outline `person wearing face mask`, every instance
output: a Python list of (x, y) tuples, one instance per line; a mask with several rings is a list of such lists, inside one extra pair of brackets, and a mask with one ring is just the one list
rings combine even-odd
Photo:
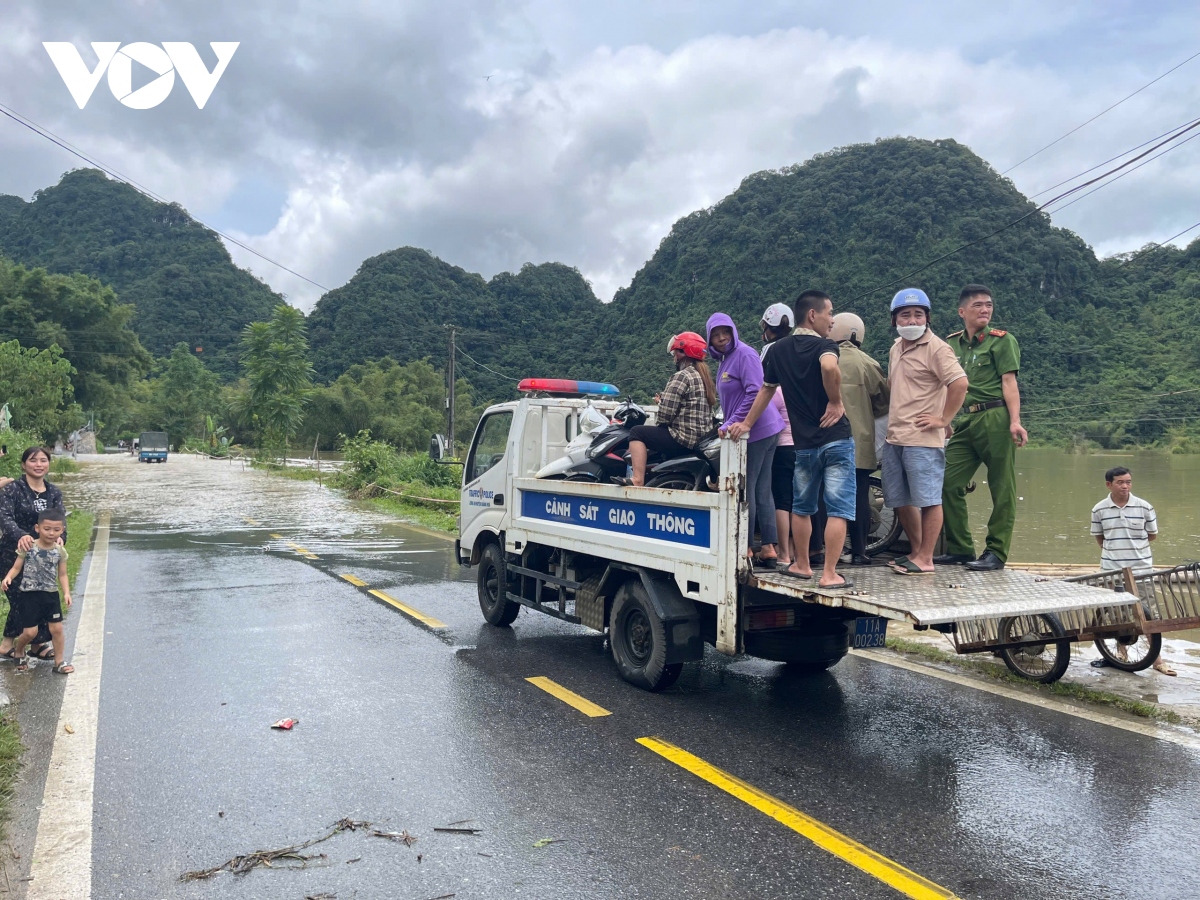
[(891, 303), (892, 323), (899, 336), (890, 350), (888, 382), (890, 393), (888, 426), (882, 461), (882, 483), (885, 505), (896, 510), (911, 546), (910, 554), (895, 561), (894, 568), (903, 575), (930, 575), (934, 573), (933, 550), (943, 526), (942, 487), (946, 461), (945, 442), (952, 432), (951, 423), (967, 394), (968, 380), (951, 347), (929, 330), (931, 304), (925, 292), (909, 287), (897, 293)]
[[(744, 421), (763, 383), (763, 365), (757, 352), (739, 340), (736, 326), (728, 315), (719, 312), (712, 315), (707, 322), (708, 354), (719, 362), (716, 385), (724, 417), (724, 428)], [(747, 454), (746, 495), (748, 499), (749, 527), (747, 554), (753, 556), (750, 548), (756, 521), (761, 538), (761, 550), (754, 564), (773, 569), (779, 564), (776, 546), (778, 540), (771, 477), (773, 461), (778, 435), (783, 429), (783, 421), (775, 410), (769, 408), (750, 430)]]

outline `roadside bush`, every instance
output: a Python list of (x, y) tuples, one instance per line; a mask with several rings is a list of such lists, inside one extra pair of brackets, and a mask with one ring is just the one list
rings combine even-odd
[(0, 444), (7, 448), (6, 453), (0, 460), (0, 476), (5, 476), (16, 479), (23, 474), (20, 462), (21, 455), (28, 447), (36, 445), (45, 445), (40, 435), (30, 432), (9, 430), (0, 432)]
[(400, 454), (390, 444), (373, 440), (369, 431), (361, 431), (352, 439), (343, 435), (339, 438), (345, 462), (339, 476), (342, 486), (352, 490), (361, 490), (372, 484), (382, 487), (417, 484), (437, 488), (457, 488), (461, 471), (458, 467), (437, 464), (426, 454)]

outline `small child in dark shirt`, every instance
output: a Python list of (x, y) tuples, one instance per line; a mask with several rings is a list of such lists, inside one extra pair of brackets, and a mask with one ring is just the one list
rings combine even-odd
[(28, 672), (29, 666), (25, 653), (26, 646), (36, 638), (40, 625), (48, 624), (54, 650), (54, 672), (69, 675), (75, 669), (63, 660), (64, 650), (63, 617), (58, 588), (68, 608), (72, 603), (66, 564), (67, 552), (58, 542), (65, 529), (65, 518), (62, 511), (51, 509), (40, 512), (36, 529), (38, 536), (29, 551), (18, 551), (18, 557), (0, 585), (6, 593), (17, 576), (24, 572), (19, 589), (9, 594), (10, 602), (22, 632), (14, 642), (13, 656), (19, 672)]

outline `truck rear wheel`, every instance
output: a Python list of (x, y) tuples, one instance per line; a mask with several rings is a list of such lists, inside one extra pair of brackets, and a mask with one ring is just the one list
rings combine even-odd
[(489, 624), (500, 627), (506, 627), (515, 620), (521, 608), (520, 604), (506, 599), (507, 583), (503, 555), (499, 546), (490, 542), (483, 550), (478, 568), (477, 579), (479, 604), (484, 618)]
[(683, 663), (666, 664), (667, 640), (666, 631), (640, 580), (631, 578), (623, 584), (616, 594), (609, 626), (609, 635), (613, 658), (621, 675), (626, 681), (649, 691), (663, 690), (676, 682), (682, 671)]

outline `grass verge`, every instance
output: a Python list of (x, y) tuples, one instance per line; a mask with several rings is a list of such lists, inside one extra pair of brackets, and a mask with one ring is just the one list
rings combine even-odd
[(52, 459), (49, 471), (51, 475), (58, 475), (76, 473), (81, 470), (80, 464), (72, 458), (60, 456), (57, 456)]
[[(457, 533), (457, 505), (428, 502), (432, 500), (459, 500), (459, 488), (437, 487), (420, 483), (394, 484), (385, 492), (370, 485), (361, 491), (346, 491), (354, 499), (367, 500), (373, 506), (408, 523), (449, 534)], [(318, 481), (316, 470), (307, 468), (270, 466), (256, 463), (254, 468), (270, 474), (301, 481)], [(338, 472), (322, 472), (323, 483), (338, 488)]]
[(887, 648), (903, 654), (977, 673), (990, 679), (1035, 692), (1110, 707), (1137, 716), (1173, 724), (1181, 724), (1184, 720), (1179, 714), (1152, 703), (1128, 699), (1118, 695), (1077, 684), (1059, 681), (1049, 685), (1041, 685), (1015, 675), (1005, 668), (989, 663), (961, 657), (920, 642), (909, 641), (901, 638), (888, 638), (886, 644)]

